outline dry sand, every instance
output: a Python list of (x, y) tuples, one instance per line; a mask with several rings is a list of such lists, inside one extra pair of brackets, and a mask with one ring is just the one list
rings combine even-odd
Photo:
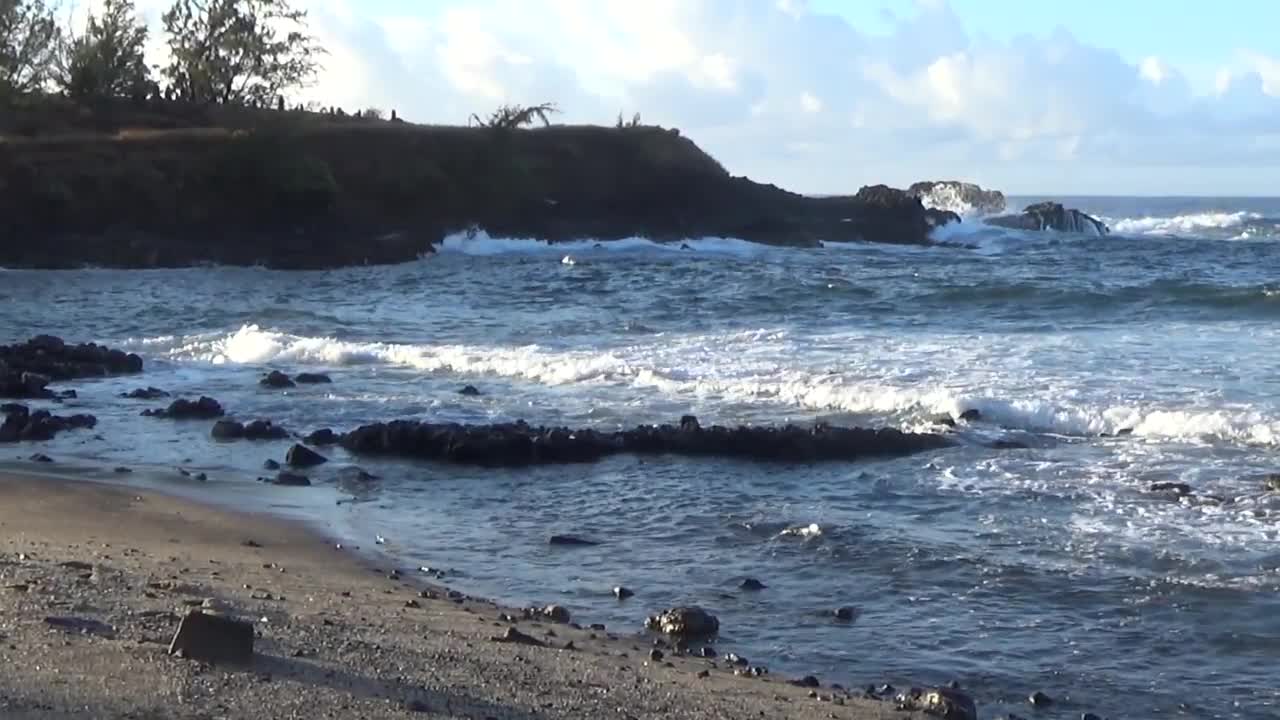
[[(736, 677), (726, 662), (679, 656), (651, 662), (649, 641), (633, 634), (612, 638), (601, 632), (521, 619), (516, 627), (548, 644), (540, 648), (494, 641), (513, 625), (499, 616), (510, 611), (482, 601), (419, 597), (422, 589), (298, 526), (275, 518), (229, 512), (130, 488), (4, 473), (0, 483), (0, 718), (352, 718), (429, 717), (490, 718), (892, 718), (904, 720), (921, 716), (894, 710), (894, 703), (862, 699), (824, 686), (816, 697), (778, 677)], [(167, 655), (167, 646), (182, 615), (207, 599), (255, 623), (258, 634), (254, 664), (246, 668), (216, 667)], [(48, 618), (72, 618), (83, 626), (71, 631), (50, 625)], [(636, 604), (637, 623), (655, 609)]]

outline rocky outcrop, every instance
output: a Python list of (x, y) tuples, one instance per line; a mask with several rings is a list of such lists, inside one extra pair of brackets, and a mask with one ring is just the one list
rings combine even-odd
[(820, 425), (813, 427), (700, 427), (695, 418), (686, 417), (682, 425), (642, 426), (619, 432), (579, 429), (534, 427), (522, 422), (488, 425), (438, 424), (407, 420), (363, 426), (341, 437), (342, 447), (355, 454), (388, 455), (479, 466), (518, 466), (595, 461), (616, 454), (708, 456), (769, 461), (805, 462), (847, 460), (902, 455), (946, 447), (952, 443), (940, 435), (907, 433), (892, 429), (843, 428)]
[(1006, 198), (1000, 191), (983, 189), (978, 184), (956, 181), (926, 181), (915, 183), (909, 187), (907, 192), (921, 200), (925, 207), (943, 210), (949, 210), (964, 215), (992, 215), (1004, 212), (1006, 208)]
[(990, 225), (1032, 231), (1052, 230), (1056, 231), (1100, 236), (1109, 234), (1109, 229), (1103, 222), (1076, 209), (1069, 209), (1057, 202), (1043, 202), (1027, 206), (1021, 214), (987, 218), (983, 221)]
[[(844, 197), (810, 197), (729, 173), (721, 164), (673, 128), (561, 126), (524, 130), (399, 125), (348, 127), (294, 113), (260, 122), (247, 120), (233, 133), (202, 133), (199, 140), (174, 144), (172, 136), (197, 109), (160, 102), (126, 127), (139, 128), (157, 120), (166, 131), (119, 144), (105, 118), (70, 118), (93, 129), (41, 142), (10, 143), (0, 164), (0, 216), (0, 267), (68, 268), (91, 264), (109, 267), (176, 267), (208, 262), (303, 269), (414, 261), (450, 234), (480, 227), (493, 235), (558, 241), (591, 238), (604, 241), (640, 236), (663, 242), (718, 235), (777, 245), (816, 246), (822, 242), (928, 243), (931, 227), (954, 216), (928, 210), (906, 191), (893, 190), (911, 201), (886, 203), (866, 192)], [(199, 127), (214, 130), (217, 118), (206, 118)], [(52, 126), (46, 111), (41, 126)]]
[(90, 343), (70, 345), (57, 336), (40, 335), (20, 344), (0, 346), (0, 397), (27, 399), (51, 399), (57, 395), (45, 387), (51, 382), (142, 372), (143, 362), (140, 356)]
[(0, 425), (0, 443), (9, 443), (21, 441), (50, 441), (59, 433), (66, 430), (96, 427), (97, 420), (93, 415), (81, 414), (69, 416), (55, 416), (44, 410), (31, 411), (26, 406), (14, 404), (0, 405), (0, 414), (5, 418)]

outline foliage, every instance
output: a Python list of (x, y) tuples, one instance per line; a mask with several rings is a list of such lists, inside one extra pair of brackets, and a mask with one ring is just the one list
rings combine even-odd
[(84, 34), (70, 38), (64, 49), (58, 81), (67, 95), (74, 99), (147, 96), (153, 86), (144, 56), (148, 30), (137, 16), (133, 0), (105, 0), (100, 14), (89, 13)]
[(381, 109), (374, 107), (369, 107), (363, 111), (362, 116), (365, 119), (376, 120), (380, 120), (384, 119), (384, 114)]
[(535, 106), (504, 105), (493, 111), (487, 119), (483, 119), (472, 113), (468, 124), (480, 127), (509, 130), (516, 129), (533, 125), (536, 120), (540, 120), (545, 127), (550, 125), (550, 115), (561, 112), (554, 103), (543, 103)]
[(642, 127), (641, 116), (639, 112), (635, 113), (630, 121), (624, 121), (621, 111), (620, 111), (617, 118), (616, 125), (617, 129), (637, 128)]
[(15, 95), (31, 93), (43, 89), (48, 81), (61, 40), (61, 31), (51, 8), (42, 0), (0, 0), (0, 99), (6, 99)]
[(273, 107), (286, 91), (305, 86), (314, 78), (319, 66), (318, 57), (323, 51), (306, 29), (307, 11), (294, 9), (288, 0), (175, 0), (174, 4), (162, 17), (171, 54), (170, 64), (163, 71), (176, 98), (197, 103), (225, 103), (257, 107)]

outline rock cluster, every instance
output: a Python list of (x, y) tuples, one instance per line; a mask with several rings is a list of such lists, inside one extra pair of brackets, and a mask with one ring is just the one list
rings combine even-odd
[(81, 414), (69, 416), (55, 416), (44, 410), (30, 411), (27, 406), (15, 404), (0, 405), (0, 414), (5, 418), (0, 425), (0, 443), (24, 441), (45, 441), (53, 439), (57, 434), (65, 430), (94, 427), (98, 421), (93, 415)]
[(140, 373), (143, 368), (143, 361), (138, 355), (104, 347), (92, 343), (70, 345), (60, 338), (52, 335), (40, 335), (20, 344), (0, 346), (0, 397), (27, 399), (50, 399), (57, 396), (45, 387), (51, 382), (121, 374)]
[(1043, 202), (1027, 206), (1021, 214), (995, 217), (985, 219), (987, 224), (1003, 227), (1033, 231), (1052, 230), (1101, 236), (1109, 234), (1109, 228), (1101, 221), (1079, 210), (1065, 208), (1062, 204), (1054, 202)]

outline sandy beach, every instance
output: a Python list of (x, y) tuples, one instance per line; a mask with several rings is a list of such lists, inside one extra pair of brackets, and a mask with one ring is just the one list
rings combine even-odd
[[(428, 717), (489, 718), (912, 718), (893, 704), (825, 686), (814, 691), (787, 683), (788, 678), (739, 676), (724, 659), (665, 656), (651, 659), (652, 641), (631, 628), (603, 631), (522, 619), (513, 624), (540, 645), (500, 642), (519, 614), (484, 601), (449, 597), (448, 591), (419, 584), (409, 570), (380, 566), (301, 526), (265, 515), (237, 514), (134, 488), (10, 473), (0, 475), (0, 717), (7, 718), (355, 718)], [(247, 667), (215, 666), (168, 655), (168, 644), (183, 615), (201, 605), (254, 622), (257, 636), (254, 661)], [(636, 604), (637, 625), (658, 609)]]

